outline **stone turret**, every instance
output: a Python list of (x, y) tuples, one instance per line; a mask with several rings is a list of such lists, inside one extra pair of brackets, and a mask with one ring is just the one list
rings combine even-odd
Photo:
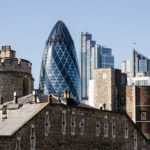
[(13, 92), (16, 91), (18, 95), (18, 97), (21, 97), (29, 94), (32, 93), (34, 80), (31, 73), (31, 67), (32, 65), (30, 61), (22, 59), (17, 59), (16, 56), (16, 51), (12, 50), (11, 51), (11, 46), (2, 46), (1, 50), (0, 51), (0, 97), (3, 97), (3, 102), (5, 102), (13, 100)]
[(11, 51), (11, 46), (2, 46), (2, 48), (0, 54), (0, 58), (15, 58), (16, 57), (15, 54), (16, 56), (16, 51), (12, 50)]

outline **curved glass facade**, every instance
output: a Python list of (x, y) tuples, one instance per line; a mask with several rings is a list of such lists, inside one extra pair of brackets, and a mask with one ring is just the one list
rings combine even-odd
[(65, 89), (70, 89), (71, 95), (73, 97), (78, 101), (80, 100), (80, 78), (79, 69), (76, 51), (74, 45), (74, 43), (68, 30), (64, 23), (62, 21), (58, 21), (54, 27), (53, 28), (50, 34), (46, 43), (46, 47), (43, 56), (41, 68), (40, 77), (40, 81), (39, 88), (44, 91), (44, 94), (59, 94), (63, 97), (64, 88)]

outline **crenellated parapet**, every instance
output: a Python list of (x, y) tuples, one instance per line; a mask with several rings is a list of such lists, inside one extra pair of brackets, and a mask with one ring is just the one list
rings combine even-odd
[(2, 46), (1, 50), (0, 51), (0, 97), (3, 98), (4, 102), (6, 102), (12, 100), (13, 96), (13, 92), (15, 91), (18, 93), (18, 97), (24, 96), (29, 94), (32, 93), (34, 80), (31, 73), (32, 68), (32, 64), (31, 62), (27, 60), (21, 59), (16, 58), (16, 51), (12, 50), (11, 47), (12, 46)]
[(16, 51), (10, 49), (12, 48), (9, 46), (2, 46), (2, 49), (0, 51), (0, 71), (10, 72), (11, 71), (16, 72), (31, 73), (31, 69), (32, 63), (30, 61), (22, 59), (19, 59), (15, 57)]
[(9, 71), (20, 72), (31, 73), (31, 71), (32, 63), (29, 61), (22, 59), (12, 58), (14, 59), (10, 58), (0, 58), (0, 71)]

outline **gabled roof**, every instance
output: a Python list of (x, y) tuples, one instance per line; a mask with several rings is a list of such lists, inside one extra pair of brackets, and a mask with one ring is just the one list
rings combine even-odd
[(41, 103), (33, 104), (27, 103), (25, 104), (19, 109), (14, 112), (14, 114), (7, 119), (1, 123), (0, 124), (0, 136), (10, 136), (12, 135), (26, 123), (31, 119), (45, 107), (49, 104), (47, 103)]

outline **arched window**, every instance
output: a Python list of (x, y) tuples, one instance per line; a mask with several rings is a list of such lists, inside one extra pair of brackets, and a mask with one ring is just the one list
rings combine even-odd
[(29, 80), (26, 78), (24, 78), (23, 81), (23, 96), (30, 94), (29, 93)]

